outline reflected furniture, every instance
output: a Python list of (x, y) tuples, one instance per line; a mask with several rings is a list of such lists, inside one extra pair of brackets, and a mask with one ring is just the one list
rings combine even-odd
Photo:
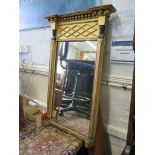
[(93, 77), (94, 69), (94, 62), (92, 65), (90, 62), (84, 61), (77, 61), (73, 60), (75, 61), (68, 61), (66, 69), (67, 74), (65, 77), (65, 81), (64, 87), (65, 85), (64, 92), (65, 92), (64, 95), (65, 101), (64, 99), (64, 103), (62, 99), (62, 105), (66, 103), (66, 99), (68, 98), (68, 102), (67, 104), (68, 106), (64, 108), (59, 112), (61, 112), (61, 116), (64, 112), (69, 111), (76, 111), (83, 114), (87, 117), (90, 117), (91, 103), (91, 97), (93, 88), (92, 85), (90, 85), (88, 84), (93, 82), (94, 75)]

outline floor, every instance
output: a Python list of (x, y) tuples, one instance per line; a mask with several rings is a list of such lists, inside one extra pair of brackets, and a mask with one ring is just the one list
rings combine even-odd
[(19, 154), (22, 155), (71, 155), (75, 154), (79, 151), (83, 144), (82, 141), (73, 136), (62, 131), (51, 126), (37, 128), (34, 126), (27, 123), (26, 122), (26, 126), (20, 131), (19, 136)]
[(89, 128), (90, 120), (83, 117), (79, 114), (74, 112), (66, 112), (65, 111), (64, 116), (59, 116), (59, 118), (55, 121), (58, 123), (75, 131), (83, 135), (87, 136), (89, 131)]

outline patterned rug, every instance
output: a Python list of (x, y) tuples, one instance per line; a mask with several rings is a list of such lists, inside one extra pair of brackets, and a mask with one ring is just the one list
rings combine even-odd
[(26, 124), (26, 127), (21, 130), (19, 134), (19, 154), (22, 155), (72, 155), (76, 154), (81, 147), (82, 145), (82, 141), (73, 136), (62, 131), (51, 126), (38, 128), (29, 124)]

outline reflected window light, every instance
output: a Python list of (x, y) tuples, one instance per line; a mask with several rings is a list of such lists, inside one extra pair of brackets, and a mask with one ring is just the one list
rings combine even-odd
[(58, 60), (57, 71), (58, 74), (62, 74), (63, 69), (62, 68), (60, 65), (60, 60)]
[(88, 44), (96, 50), (96, 46), (92, 43), (90, 41), (86, 41)]

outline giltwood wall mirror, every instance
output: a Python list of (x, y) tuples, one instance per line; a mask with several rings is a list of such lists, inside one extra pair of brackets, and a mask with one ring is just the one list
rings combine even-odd
[(108, 19), (111, 14), (117, 10), (111, 5), (106, 5), (104, 6), (91, 8), (87, 10), (75, 13), (66, 14), (62, 15), (53, 15), (45, 17), (51, 24), (52, 32), (51, 51), (49, 73), (48, 103), (47, 108), (47, 114), (51, 124), (57, 127), (75, 135), (84, 141), (87, 147), (91, 147), (93, 144), (95, 138), (97, 119), (98, 114), (100, 90), (102, 73), (102, 67), (103, 61), (107, 27)]

